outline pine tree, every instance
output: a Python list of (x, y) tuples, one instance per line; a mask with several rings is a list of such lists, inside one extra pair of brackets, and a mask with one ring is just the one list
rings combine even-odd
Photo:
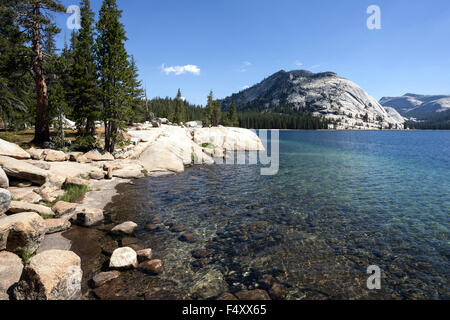
[(220, 102), (216, 100), (214, 100), (213, 103), (212, 116), (211, 123), (213, 126), (217, 126), (220, 124), (221, 120), (221, 111)]
[(51, 92), (49, 96), (49, 106), (55, 114), (56, 117), (54, 121), (55, 126), (56, 130), (56, 145), (61, 148), (65, 146), (65, 134), (64, 130), (65, 122), (65, 115), (67, 111), (68, 106), (66, 100), (66, 94), (62, 82), (59, 82), (56, 86)]
[(143, 99), (142, 101), (143, 95), (142, 83), (139, 78), (138, 68), (134, 56), (131, 56), (129, 71), (130, 72), (128, 85), (129, 95), (131, 95), (131, 114), (129, 124), (133, 124), (137, 116), (140, 115), (142, 116), (139, 118), (147, 118), (141, 115), (145, 113), (144, 109), (145, 105)]
[(27, 38), (14, 22), (15, 18), (15, 14), (12, 7), (1, 5), (0, 8), (0, 124), (3, 128), (10, 129), (17, 129), (32, 121), (31, 117), (33, 104), (32, 105), (33, 89), (31, 85), (32, 81), (29, 71), (30, 62), (28, 58), (30, 49), (26, 46)]
[(99, 118), (100, 112), (98, 104), (98, 97), (97, 70), (95, 62), (94, 45), (94, 32), (93, 28), (94, 20), (94, 13), (90, 10), (90, 0), (81, 0), (81, 28), (78, 34), (73, 34), (72, 43), (73, 47), (71, 48), (72, 52), (73, 63), (70, 72), (70, 76), (68, 97), (78, 131), (79, 140), (84, 144), (92, 145), (94, 141), (95, 127), (95, 121)]
[(97, 57), (101, 91), (101, 95), (103, 106), (103, 112), (102, 114), (105, 126), (105, 151), (114, 152), (115, 145), (117, 138), (118, 129), (123, 127), (131, 109), (132, 100), (127, 86), (130, 82), (130, 68), (127, 54), (124, 43), (127, 39), (125, 35), (124, 27), (120, 20), (122, 12), (118, 9), (116, 0), (104, 0), (100, 12), (100, 16), (97, 26), (98, 33), (97, 42)]
[(227, 117), (226, 125), (231, 126), (238, 126), (239, 124), (237, 112), (237, 108), (235, 102), (233, 101), (232, 103), (228, 114)]
[(204, 121), (206, 125), (212, 125), (213, 121), (213, 112), (214, 104), (213, 91), (211, 90), (207, 98), (207, 103), (204, 110)]
[(180, 89), (178, 89), (177, 95), (175, 101), (175, 105), (174, 122), (177, 123), (185, 122), (185, 113), (184, 102), (182, 99), (182, 95)]
[(16, 18), (15, 20), (25, 32), (27, 40), (31, 42), (31, 74), (34, 79), (37, 99), (35, 127), (35, 133), (34, 142), (41, 143), (50, 140), (49, 123), (48, 92), (44, 66), (43, 41), (43, 33), (46, 27), (51, 24), (51, 20), (48, 15), (53, 12), (64, 12), (65, 9), (58, 0), (10, 0), (7, 5), (14, 10)]

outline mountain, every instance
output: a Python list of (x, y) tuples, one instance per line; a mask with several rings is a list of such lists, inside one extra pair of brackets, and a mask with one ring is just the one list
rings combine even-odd
[(229, 110), (231, 103), (235, 102), (239, 111), (257, 111), (263, 113), (284, 113), (309, 112), (316, 116), (321, 116), (333, 122), (330, 128), (341, 129), (403, 129), (404, 119), (393, 109), (386, 110), (379, 103), (356, 84), (331, 72), (315, 73), (303, 70), (297, 70), (288, 72), (281, 70), (253, 86), (249, 88), (222, 100), (221, 105), (223, 110)]
[(415, 118), (421, 120), (427, 120), (436, 119), (441, 116), (443, 117), (448, 116), (450, 109), (450, 95), (421, 95), (408, 93), (400, 97), (383, 97), (379, 103), (385, 107), (391, 107), (395, 109), (403, 116), (409, 118)]

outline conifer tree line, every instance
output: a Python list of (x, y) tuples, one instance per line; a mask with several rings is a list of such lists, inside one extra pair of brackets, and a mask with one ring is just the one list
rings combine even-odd
[(35, 127), (34, 143), (43, 143), (50, 140), (50, 127), (52, 123), (59, 134), (57, 142), (63, 144), (63, 126), (66, 118), (74, 120), (77, 128), (77, 143), (82, 147), (90, 148), (94, 146), (96, 122), (103, 122), (105, 130), (105, 150), (112, 152), (117, 141), (119, 130), (135, 118), (137, 113), (142, 112), (143, 92), (135, 59), (125, 50), (126, 33), (121, 20), (122, 11), (118, 8), (116, 0), (104, 0), (96, 23), (89, 0), (81, 0), (81, 28), (71, 33), (70, 46), (66, 43), (63, 50), (59, 53), (55, 45), (55, 36), (61, 32), (52, 19), (54, 14), (66, 12), (59, 0), (11, 0), (1, 3), (0, 8), (0, 112), (3, 128), (18, 129), (31, 125)]

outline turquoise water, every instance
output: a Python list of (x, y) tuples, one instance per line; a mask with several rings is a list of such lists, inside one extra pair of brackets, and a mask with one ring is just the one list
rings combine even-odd
[[(165, 229), (154, 233), (141, 229), (138, 235), (142, 245), (151, 246), (157, 255), (165, 261), (166, 270), (162, 278), (174, 280), (166, 290), (177, 292), (176, 298), (186, 298), (197, 276), (204, 271), (193, 263), (195, 259), (188, 253), (192, 250), (205, 247), (213, 253), (206, 268), (218, 270), (223, 274), (230, 292), (256, 288), (263, 274), (270, 274), (287, 289), (286, 299), (438, 299), (449, 298), (450, 238), (450, 131), (373, 132), (281, 131), (280, 136), (280, 172), (274, 176), (260, 176), (260, 166), (215, 165), (194, 167), (179, 175), (137, 180), (133, 186), (125, 186), (121, 191), (126, 200), (112, 206), (113, 216), (118, 220), (132, 219), (142, 226), (155, 216), (161, 218), (163, 223), (177, 222), (199, 237), (195, 244), (180, 242), (177, 234)], [(382, 271), (382, 290), (367, 290), (367, 267), (371, 265), (378, 265)]]

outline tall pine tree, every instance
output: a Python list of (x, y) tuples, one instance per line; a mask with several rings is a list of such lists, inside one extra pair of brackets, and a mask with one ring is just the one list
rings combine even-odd
[(129, 73), (128, 89), (129, 93), (128, 93), (131, 97), (131, 109), (130, 124), (133, 124), (137, 118), (146, 119), (146, 113), (144, 109), (145, 107), (143, 99), (143, 94), (144, 92), (142, 88), (142, 83), (139, 78), (138, 68), (134, 56), (131, 56), (129, 69), (130, 75)]
[(175, 101), (175, 109), (174, 122), (177, 123), (185, 122), (185, 112), (184, 103), (180, 89), (178, 89), (177, 95)]
[(124, 27), (120, 20), (122, 11), (118, 9), (116, 0), (104, 0), (100, 12), (100, 17), (97, 26), (98, 33), (97, 42), (97, 57), (103, 108), (102, 114), (105, 126), (105, 150), (110, 152), (114, 151), (116, 140), (117, 142), (118, 129), (123, 127), (127, 117), (130, 113), (132, 100), (129, 94), (128, 85), (130, 81), (130, 68), (127, 54), (124, 43), (127, 39), (125, 33)]
[(213, 95), (213, 91), (211, 90), (207, 98), (207, 103), (204, 110), (204, 121), (206, 125), (212, 125), (213, 116), (214, 100)]
[(15, 15), (15, 20), (25, 32), (28, 39), (31, 43), (31, 63), (30, 72), (34, 80), (37, 100), (35, 126), (35, 133), (34, 142), (41, 143), (50, 140), (49, 122), (48, 93), (47, 84), (44, 67), (43, 34), (45, 28), (51, 24), (51, 20), (48, 15), (53, 12), (64, 12), (65, 9), (58, 0), (10, 0), (6, 5), (14, 9)]
[(228, 114), (225, 123), (228, 126), (233, 126), (231, 127), (237, 126), (239, 125), (236, 103), (233, 101), (232, 103)]
[(32, 79), (29, 73), (29, 62), (30, 50), (26, 45), (27, 37), (23, 34), (18, 26), (14, 24), (15, 18), (14, 7), (8, 7), (3, 4), (0, 7), (0, 127), (7, 129), (16, 129), (23, 128), (24, 124), (31, 121), (30, 115), (32, 110), (32, 100), (33, 96)]
[(97, 69), (95, 61), (94, 44), (94, 13), (90, 10), (90, 0), (81, 0), (81, 28), (78, 34), (73, 35), (77, 38), (72, 39), (73, 43), (72, 53), (73, 63), (70, 72), (69, 90), (68, 95), (70, 104), (76, 124), (78, 130), (79, 140), (83, 144), (92, 145), (95, 141), (94, 137), (95, 131), (95, 122), (99, 117), (100, 113), (98, 97)]

